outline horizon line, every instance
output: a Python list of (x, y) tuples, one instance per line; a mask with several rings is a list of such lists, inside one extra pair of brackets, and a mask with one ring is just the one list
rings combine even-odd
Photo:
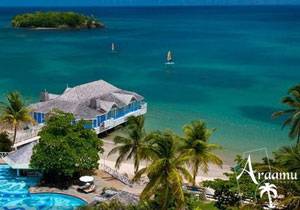
[(107, 8), (116, 7), (114, 8), (123, 7), (255, 7), (274, 6), (274, 7), (281, 6), (300, 6), (300, 2), (299, 4), (209, 4), (189, 5), (141, 5), (74, 5), (70, 6), (66, 5), (57, 6), (53, 5), (20, 5), (16, 6), (10, 5), (0, 5), (0, 8), (30, 8), (34, 7), (45, 8), (75, 8), (79, 7), (83, 8), (100, 7)]

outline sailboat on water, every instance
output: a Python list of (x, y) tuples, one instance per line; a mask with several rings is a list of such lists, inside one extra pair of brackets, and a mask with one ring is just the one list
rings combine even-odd
[(167, 60), (165, 64), (170, 65), (174, 64), (173, 57), (172, 56), (172, 52), (169, 50), (167, 54), (167, 56), (166, 60)]
[(114, 52), (115, 52), (115, 44), (113, 42), (111, 45), (111, 51)]

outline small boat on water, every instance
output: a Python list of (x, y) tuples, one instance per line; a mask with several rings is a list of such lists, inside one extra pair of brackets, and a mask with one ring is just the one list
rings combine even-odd
[(117, 45), (113, 42), (111, 44), (111, 53), (118, 53)]
[(166, 58), (167, 62), (164, 64), (170, 65), (174, 64), (174, 63), (171, 51), (169, 50), (167, 54), (167, 60)]
[(111, 51), (114, 52), (115, 52), (115, 44), (113, 42), (111, 45)]

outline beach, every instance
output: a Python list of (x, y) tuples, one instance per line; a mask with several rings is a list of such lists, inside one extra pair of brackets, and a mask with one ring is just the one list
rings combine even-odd
[[(115, 168), (115, 161), (118, 157), (118, 153), (108, 156), (108, 153), (116, 146), (113, 142), (112, 140), (113, 136), (110, 136), (103, 138), (104, 146), (103, 144), (104, 152), (100, 157), (100, 163), (118, 171), (118, 173), (125, 175), (132, 179), (134, 175), (134, 170), (133, 161), (131, 160), (124, 161), (121, 165), (119, 169)], [(229, 165), (227, 161), (225, 161), (225, 163), (221, 168), (211, 164), (209, 166), (209, 173), (205, 174), (199, 170), (199, 173), (196, 179), (196, 182), (200, 183), (202, 181), (207, 180), (211, 180), (219, 178), (222, 179), (226, 179), (225, 172), (230, 172), (230, 168), (234, 165)], [(143, 161), (140, 165), (140, 169), (141, 169), (146, 166), (147, 166), (147, 162)], [(136, 193), (141, 192), (139, 191), (143, 188), (136, 188), (138, 189), (134, 192)]]

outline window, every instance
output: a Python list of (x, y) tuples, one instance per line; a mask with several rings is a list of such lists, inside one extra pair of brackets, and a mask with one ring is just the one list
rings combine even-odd
[(40, 113), (34, 112), (33, 115), (34, 120), (39, 124), (42, 123), (46, 122), (45, 121), (45, 114), (44, 113)]

